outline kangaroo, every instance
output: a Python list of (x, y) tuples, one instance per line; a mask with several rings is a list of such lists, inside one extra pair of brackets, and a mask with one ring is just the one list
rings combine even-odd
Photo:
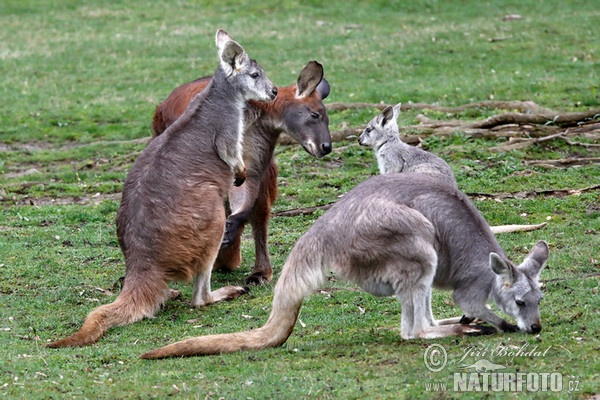
[[(373, 147), (381, 174), (396, 172), (410, 172), (426, 174), (438, 179), (451, 186), (458, 188), (455, 176), (449, 164), (441, 158), (425, 150), (408, 145), (400, 139), (397, 118), (400, 112), (401, 104), (389, 106), (371, 120), (359, 137), (358, 141), (360, 145)], [(493, 233), (506, 233), (518, 231), (530, 231), (544, 227), (546, 223), (532, 225), (509, 225), (491, 226)]]
[[(142, 354), (142, 359), (214, 354), (279, 346), (285, 342), (292, 332), (304, 298), (325, 284), (328, 271), (333, 271), (338, 277), (355, 283), (374, 296), (396, 296), (401, 303), (401, 337), (406, 339), (489, 333), (493, 330), (539, 333), (542, 329), (539, 308), (542, 295), (538, 282), (539, 274), (548, 257), (548, 246), (543, 240), (536, 244), (520, 265), (516, 266), (508, 259), (481, 214), (462, 192), (429, 176), (412, 173), (390, 173), (369, 178), (347, 193), (313, 224), (311, 228), (298, 240), (287, 259), (275, 288), (271, 314), (263, 327), (251, 331), (191, 338)], [(453, 291), (454, 302), (465, 314), (459, 323), (454, 323), (459, 319), (445, 320), (440, 325), (433, 319), (431, 308), (431, 286)], [(512, 325), (486, 307), (487, 300), (492, 300), (507, 314), (516, 319), (517, 325)], [(476, 317), (494, 326), (468, 325)]]
[(212, 267), (219, 248), (225, 225), (224, 201), (235, 172), (237, 185), (244, 177), (245, 169), (241, 155), (243, 107), (248, 99), (270, 100), (276, 97), (277, 89), (267, 77), (261, 67), (245, 53), (244, 49), (223, 30), (218, 30), (216, 40), (220, 62), (210, 85), (203, 96), (198, 96), (183, 116), (160, 136), (152, 140), (133, 165), (124, 183), (122, 199), (116, 221), (119, 244), (125, 257), (126, 273), (122, 290), (114, 302), (97, 308), (89, 314), (79, 331), (66, 338), (49, 344), (51, 348), (88, 345), (95, 342), (111, 327), (133, 323), (145, 317), (152, 317), (164, 301), (179, 294), (167, 287), (172, 280), (188, 281), (194, 278), (192, 305), (198, 307), (237, 297), (247, 292), (247, 288), (231, 285), (211, 292), (210, 281)]
[[(255, 263), (252, 274), (246, 279), (246, 284), (259, 284), (272, 281), (272, 267), (267, 246), (268, 226), (272, 206), (277, 196), (277, 166), (274, 159), (274, 149), (278, 138), (283, 131), (298, 141), (308, 153), (318, 158), (322, 157), (331, 152), (331, 138), (328, 126), (328, 117), (323, 101), (330, 93), (329, 83), (323, 77), (323, 66), (315, 61), (310, 61), (299, 74), (296, 84), (278, 88), (278, 97), (272, 102), (251, 100), (247, 102), (244, 117), (245, 130), (243, 144), (244, 161), (247, 168), (246, 182), (241, 187), (231, 186), (229, 194), (229, 206), (232, 214), (228, 217), (222, 246), (215, 264), (215, 269), (234, 270), (241, 265), (241, 237), (247, 222), (251, 223), (255, 247)], [(153, 120), (154, 137), (158, 136), (180, 116), (193, 98), (200, 93), (202, 94), (212, 78), (204, 77), (177, 87), (166, 99), (157, 106)]]
[(358, 141), (361, 146), (373, 146), (381, 175), (382, 174), (396, 172), (410, 172), (426, 174), (439, 179), (452, 186), (458, 188), (454, 174), (450, 166), (441, 158), (431, 153), (419, 148), (408, 145), (400, 139), (397, 118), (400, 112), (401, 104), (389, 106), (371, 120), (359, 137)]

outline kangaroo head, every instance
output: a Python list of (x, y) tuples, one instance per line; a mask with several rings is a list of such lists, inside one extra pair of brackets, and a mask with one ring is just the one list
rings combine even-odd
[(323, 68), (321, 64), (315, 61), (310, 61), (303, 69), (298, 77), (296, 85), (283, 88), (283, 94), (280, 94), (276, 101), (276, 107), (280, 107), (282, 117), (286, 132), (299, 142), (308, 153), (319, 158), (331, 152), (332, 147), (330, 133), (328, 125), (328, 115), (322, 100), (328, 96), (330, 91), (329, 83), (323, 77)]
[(358, 140), (359, 144), (365, 146), (371, 146), (376, 149), (391, 139), (399, 137), (399, 132), (397, 122), (397, 118), (400, 112), (401, 103), (394, 106), (387, 106), (381, 113), (373, 118), (361, 134)]
[(216, 44), (221, 62), (220, 65), (228, 79), (240, 90), (243, 95), (243, 100), (261, 100), (266, 101), (275, 99), (277, 95), (277, 88), (268, 78), (258, 63), (250, 58), (239, 43), (235, 42), (224, 30), (218, 30), (216, 34)]
[(540, 272), (548, 258), (548, 245), (543, 241), (539, 241), (520, 265), (516, 267), (495, 253), (490, 253), (490, 267), (497, 274), (494, 299), (500, 308), (515, 319), (520, 330), (530, 333), (539, 333), (542, 328), (539, 306), (542, 296), (539, 286), (538, 278)]

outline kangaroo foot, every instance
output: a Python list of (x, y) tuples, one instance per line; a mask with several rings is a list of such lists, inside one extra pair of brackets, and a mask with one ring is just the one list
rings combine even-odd
[(496, 328), (492, 326), (484, 325), (467, 325), (461, 324), (464, 328), (463, 332), (465, 335), (472, 336), (490, 335), (494, 334), (498, 332)]
[(226, 286), (211, 292), (209, 296), (203, 297), (202, 296), (192, 297), (191, 305), (194, 307), (200, 307), (207, 306), (211, 304), (223, 301), (230, 300), (234, 299), (244, 294), (249, 292), (249, 288), (244, 286), (245, 287), (237, 286)]
[(272, 271), (266, 272), (268, 271), (258, 271), (249, 276), (245, 281), (246, 285), (260, 285), (269, 283), (272, 279)]
[(249, 292), (251, 290), (245, 286), (244, 287), (236, 286), (227, 286), (216, 290), (212, 292), (213, 301), (216, 302), (235, 299), (240, 296)]

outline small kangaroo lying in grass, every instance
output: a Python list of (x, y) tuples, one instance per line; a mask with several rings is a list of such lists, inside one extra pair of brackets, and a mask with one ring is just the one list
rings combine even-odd
[[(279, 346), (285, 342), (294, 328), (304, 297), (326, 284), (328, 270), (333, 271), (338, 277), (355, 283), (374, 296), (396, 296), (402, 305), (401, 334), (402, 338), (435, 338), (454, 335), (489, 333), (490, 327), (469, 324), (475, 317), (487, 322), (502, 331), (524, 331), (535, 334), (542, 330), (539, 307), (542, 296), (538, 283), (538, 276), (548, 257), (548, 246), (542, 241), (537, 243), (519, 266), (515, 266), (506, 256), (483, 217), (463, 193), (426, 175), (411, 173), (391, 173), (373, 177), (363, 182), (343, 196), (298, 240), (288, 257), (275, 288), (271, 314), (265, 326), (251, 331), (192, 338), (143, 354), (142, 359), (214, 354)], [(460, 324), (453, 319), (436, 323), (431, 313), (431, 291), (433, 286), (453, 291), (454, 302), (465, 312)], [(517, 326), (512, 325), (485, 306), (491, 299), (506, 313), (516, 319)]]
[[(268, 228), (272, 205), (277, 197), (277, 166), (274, 159), (274, 151), (276, 143), (281, 133), (285, 132), (298, 141), (308, 153), (319, 158), (331, 152), (331, 138), (328, 126), (328, 116), (323, 101), (329, 94), (330, 89), (327, 80), (323, 78), (323, 66), (315, 61), (310, 61), (299, 74), (296, 84), (278, 88), (277, 98), (271, 102), (251, 100), (247, 102), (244, 114), (244, 126), (243, 155), (247, 171), (247, 179), (241, 187), (230, 186), (229, 207), (232, 212), (227, 221), (222, 247), (215, 263), (215, 269), (233, 270), (241, 266), (241, 237), (247, 222), (251, 224), (255, 247), (255, 262), (253, 272), (246, 280), (246, 284), (257, 284), (269, 282), (272, 278), (272, 267), (267, 246)], [(213, 78), (209, 76), (195, 80), (175, 88), (167, 98), (157, 106), (153, 120), (154, 137), (158, 136), (180, 116), (195, 96), (202, 93)]]
[[(389, 106), (371, 120), (358, 139), (360, 145), (373, 147), (381, 174), (396, 172), (411, 172), (429, 175), (451, 186), (458, 188), (452, 168), (441, 158), (425, 150), (408, 145), (400, 139), (399, 130), (397, 123), (397, 119), (400, 112), (401, 104)], [(494, 233), (506, 233), (518, 231), (528, 231), (538, 229), (546, 225), (545, 223), (534, 225), (504, 225), (490, 227)]]
[(168, 283), (173, 280), (188, 281), (194, 278), (195, 285), (191, 304), (197, 307), (236, 297), (247, 292), (247, 287), (227, 286), (212, 292), (210, 285), (211, 271), (219, 249), (225, 225), (224, 203), (235, 172), (237, 184), (243, 183), (245, 168), (241, 153), (243, 110), (247, 99), (271, 100), (276, 97), (277, 89), (267, 77), (262, 69), (226, 32), (218, 30), (216, 40), (220, 62), (210, 86), (202, 96), (197, 96), (184, 115), (160, 136), (152, 140), (133, 165), (125, 181), (121, 204), (117, 214), (117, 232), (120, 246), (125, 257), (126, 273), (122, 290), (113, 303), (98, 307), (89, 314), (79, 331), (66, 338), (49, 344), (52, 348), (87, 345), (96, 342), (109, 328), (132, 323), (146, 317), (152, 317), (164, 301), (178, 294), (168, 288)]

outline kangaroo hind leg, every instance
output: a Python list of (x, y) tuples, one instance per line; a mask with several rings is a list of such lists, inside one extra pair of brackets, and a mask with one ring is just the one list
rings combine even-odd
[(192, 305), (195, 307), (199, 307), (226, 300), (230, 300), (238, 297), (243, 294), (247, 293), (250, 290), (246, 287), (228, 285), (214, 291), (211, 290), (211, 280), (212, 266), (216, 258), (216, 252), (211, 262), (207, 264), (204, 268), (199, 269), (195, 277), (194, 285), (194, 289), (192, 297)]
[(403, 265), (405, 272), (397, 297), (402, 305), (401, 328), (401, 336), (405, 339), (411, 339), (420, 336), (422, 332), (426, 331), (435, 323), (431, 311), (431, 288), (435, 274), (437, 258), (435, 256), (435, 252), (432, 251), (430, 260), (420, 262), (410, 261), (405, 261)]

